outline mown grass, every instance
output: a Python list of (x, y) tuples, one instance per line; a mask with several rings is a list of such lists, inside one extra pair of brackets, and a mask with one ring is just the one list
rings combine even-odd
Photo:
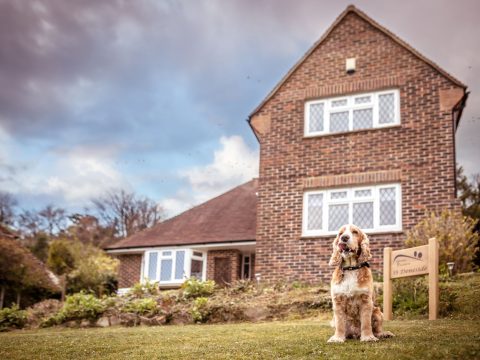
[(60, 328), (9, 332), (0, 334), (0, 359), (185, 359), (375, 359), (473, 359), (480, 358), (480, 326), (477, 321), (467, 320), (444, 320), (435, 321), (419, 320), (392, 321), (386, 324), (386, 329), (395, 333), (397, 337), (374, 343), (364, 343), (354, 340), (349, 340), (343, 344), (327, 344), (327, 340), (333, 333), (326, 320), (312, 320), (212, 325), (167, 326), (158, 327), (69, 329)]

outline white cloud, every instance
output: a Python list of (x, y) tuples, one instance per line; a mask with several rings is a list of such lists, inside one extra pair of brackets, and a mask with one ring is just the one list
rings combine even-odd
[[(15, 195), (23, 195), (27, 200), (41, 197), (50, 199), (60, 206), (81, 207), (88, 205), (91, 199), (104, 194), (108, 190), (114, 188), (130, 188), (124, 177), (115, 167), (114, 157), (115, 153), (112, 149), (98, 148), (94, 149), (76, 148), (72, 150), (54, 151), (46, 151), (42, 153), (33, 154), (20, 158), (13, 155), (20, 153), (18, 147), (21, 146), (10, 139), (6, 134), (0, 131), (0, 138), (4, 146), (0, 151), (0, 165), (7, 169), (15, 169), (15, 176), (0, 178), (0, 190), (7, 191)], [(36, 207), (33, 203), (21, 204), (26, 208)]]
[(258, 167), (259, 163), (258, 152), (248, 147), (241, 136), (234, 136), (228, 137), (222, 136), (220, 139), (220, 148), (215, 151), (213, 161), (205, 166), (196, 166), (180, 171), (179, 176), (188, 181), (188, 188), (181, 189), (171, 198), (164, 199), (161, 204), (169, 215), (174, 215), (191, 207), (229, 190), (258, 176)]

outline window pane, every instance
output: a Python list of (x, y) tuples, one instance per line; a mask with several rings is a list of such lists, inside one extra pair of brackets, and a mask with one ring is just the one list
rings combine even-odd
[(185, 251), (177, 251), (176, 254), (175, 276), (175, 279), (183, 279), (184, 271), (184, 265), (185, 255)]
[(193, 254), (193, 256), (202, 257), (203, 257), (203, 253), (201, 252), (194, 251)]
[(371, 96), (363, 96), (355, 98), (355, 104), (361, 104), (370, 103), (371, 101)]
[(346, 191), (343, 191), (339, 192), (332, 192), (331, 195), (331, 199), (342, 199), (347, 197), (347, 193)]
[(149, 258), (148, 265), (149, 263), (148, 270), (148, 279), (151, 280), (157, 280), (156, 276), (157, 266), (158, 253), (156, 252), (152, 252), (150, 253), (149, 254)]
[(163, 259), (162, 261), (161, 259), (160, 279), (160, 281), (170, 281), (172, 277), (172, 259)]
[(394, 93), (389, 93), (391, 94), (387, 94), (379, 95), (379, 119), (378, 119), (380, 124), (384, 124), (393, 123), (395, 119), (394, 118), (395, 113), (394, 104)]
[(373, 229), (373, 202), (368, 202), (364, 203), (353, 203), (353, 224), (363, 229)]
[(353, 129), (361, 129), (372, 128), (373, 126), (373, 112), (371, 108), (367, 109), (355, 110), (353, 112)]
[(163, 251), (162, 254), (162, 256), (171, 256), (172, 254), (172, 252), (170, 251)]
[(371, 190), (367, 189), (363, 190), (355, 190), (355, 197), (367, 197), (371, 196)]
[(317, 104), (311, 104), (310, 107), (309, 132), (319, 132), (324, 130), (324, 103), (315, 103)]
[(335, 231), (339, 229), (342, 225), (348, 224), (348, 204), (343, 204), (341, 205), (330, 205), (329, 208), (329, 219), (328, 230), (331, 231)]
[(330, 127), (329, 131), (332, 132), (337, 132), (348, 131), (349, 129), (349, 114), (348, 110), (343, 112), (330, 113)]
[(396, 188), (392, 187), (393, 188), (384, 188), (380, 189), (380, 225), (396, 225)]
[(197, 260), (192, 260), (191, 263), (191, 277), (194, 277), (200, 280), (202, 279), (203, 265), (203, 261)]
[(322, 229), (323, 205), (323, 194), (311, 194), (307, 196), (308, 205), (308, 209), (307, 230), (318, 230)]
[(331, 102), (331, 106), (334, 107), (346, 106), (347, 104), (347, 99), (342, 99), (338, 100), (335, 100)]

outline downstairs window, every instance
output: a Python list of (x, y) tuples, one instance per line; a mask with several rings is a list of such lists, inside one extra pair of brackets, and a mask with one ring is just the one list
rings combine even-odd
[(340, 227), (346, 224), (354, 224), (367, 232), (401, 231), (401, 188), (399, 184), (382, 185), (362, 187), (318, 190), (305, 192), (303, 203), (303, 221), (302, 232), (304, 236), (321, 235), (331, 235), (336, 233)]

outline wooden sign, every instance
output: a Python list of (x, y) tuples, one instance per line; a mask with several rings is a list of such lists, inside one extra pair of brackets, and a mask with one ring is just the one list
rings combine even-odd
[(395, 278), (428, 274), (429, 280), (429, 320), (436, 320), (438, 313), (439, 291), (438, 285), (439, 275), (438, 267), (439, 251), (437, 239), (432, 238), (427, 245), (411, 248), (393, 251), (390, 247), (384, 248), (384, 305), (383, 312), (385, 320), (392, 320), (392, 279)]
[(391, 278), (397, 278), (402, 277), (419, 275), (428, 274), (428, 245), (394, 251), (392, 251), (392, 255)]

